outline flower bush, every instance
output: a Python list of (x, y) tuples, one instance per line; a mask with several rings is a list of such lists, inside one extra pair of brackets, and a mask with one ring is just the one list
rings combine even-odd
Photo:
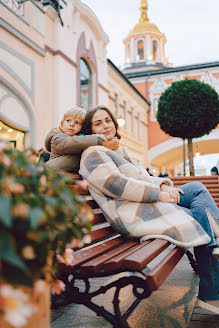
[(91, 224), (93, 216), (90, 209), (86, 205), (83, 197), (77, 194), (76, 182), (68, 175), (56, 172), (43, 166), (37, 166), (33, 163), (37, 155), (32, 151), (21, 152), (8, 150), (6, 143), (0, 142), (0, 315), (14, 327), (22, 327), (26, 322), (28, 317), (37, 311), (37, 307), (32, 303), (24, 292), (18, 290), (18, 286), (25, 286), (32, 289), (34, 294), (44, 291), (44, 284), (50, 284), (55, 292), (60, 293), (64, 288), (63, 283), (57, 280), (58, 261), (70, 264), (73, 254), (72, 248), (82, 246), (84, 242), (88, 241)]

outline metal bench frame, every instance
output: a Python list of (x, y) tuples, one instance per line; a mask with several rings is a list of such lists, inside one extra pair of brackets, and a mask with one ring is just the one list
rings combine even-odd
[[(190, 252), (178, 247), (169, 249), (170, 242), (160, 239), (150, 240), (140, 244), (138, 240), (131, 240), (118, 234), (107, 224), (103, 214), (99, 213), (98, 204), (88, 196), (86, 201), (95, 210), (95, 220), (91, 236), (92, 240), (91, 244), (81, 249), (75, 251), (74, 262), (68, 266), (61, 263), (59, 269), (60, 274), (59, 278), (66, 284), (66, 290), (62, 295), (62, 305), (66, 305), (72, 303), (84, 305), (106, 320), (111, 323), (114, 328), (130, 328), (126, 320), (136, 307), (140, 301), (150, 296), (152, 292), (159, 288), (182, 257), (186, 252), (193, 270), (197, 272), (196, 262)], [(110, 288), (115, 288), (114, 296), (112, 301), (113, 305), (114, 313), (111, 313), (102, 306), (100, 306), (93, 301), (93, 298), (101, 294), (105, 294)], [(130, 285), (132, 286), (132, 292), (136, 299), (123, 314), (121, 313), (119, 296), (121, 290)], [(107, 277), (121, 273), (122, 272), (130, 273), (128, 277), (120, 277), (116, 280), (98, 288), (94, 292), (92, 289), (92, 278)], [(159, 256), (165, 249), (168, 253), (151, 268), (151, 262)], [(84, 285), (83, 289), (78, 287), (77, 280), (83, 281)], [(101, 227), (103, 221), (105, 226)], [(57, 306), (55, 301), (53, 307)]]

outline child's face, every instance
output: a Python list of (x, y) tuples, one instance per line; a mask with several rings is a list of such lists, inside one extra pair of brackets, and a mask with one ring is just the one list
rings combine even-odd
[(73, 136), (77, 134), (77, 133), (81, 131), (82, 127), (82, 119), (80, 118), (75, 117), (71, 116), (69, 116), (65, 118), (65, 119), (61, 124), (61, 128), (63, 132), (71, 136)]

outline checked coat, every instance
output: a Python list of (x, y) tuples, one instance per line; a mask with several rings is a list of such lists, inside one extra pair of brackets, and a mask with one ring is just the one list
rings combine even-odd
[(127, 153), (126, 149), (122, 148), (117, 151), (113, 151), (101, 146), (91, 146), (84, 151), (81, 158), (80, 169), (79, 173), (88, 183), (89, 191), (102, 210), (104, 215), (109, 223), (120, 233), (129, 237), (134, 237), (141, 238), (142, 241), (149, 239), (158, 238), (165, 239), (180, 247), (187, 248), (209, 243), (210, 238), (197, 221), (183, 211), (182, 207), (172, 203), (166, 203), (158, 201), (160, 192), (160, 185), (164, 182), (172, 186), (171, 180), (167, 178), (158, 178), (149, 175), (145, 169), (133, 161)]

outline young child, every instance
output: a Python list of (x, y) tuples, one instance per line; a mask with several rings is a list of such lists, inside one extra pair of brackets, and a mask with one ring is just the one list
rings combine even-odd
[(111, 149), (118, 146), (114, 145), (111, 141), (107, 141), (106, 137), (101, 134), (85, 135), (80, 133), (85, 116), (87, 112), (82, 108), (78, 107), (74, 107), (67, 111), (62, 118), (60, 126), (51, 130), (46, 136), (45, 145), (46, 149), (50, 152), (50, 158), (45, 164), (46, 166), (51, 167), (55, 169), (73, 173), (77, 173), (79, 169), (80, 162), (80, 158), (82, 151), (90, 146), (102, 145)]

